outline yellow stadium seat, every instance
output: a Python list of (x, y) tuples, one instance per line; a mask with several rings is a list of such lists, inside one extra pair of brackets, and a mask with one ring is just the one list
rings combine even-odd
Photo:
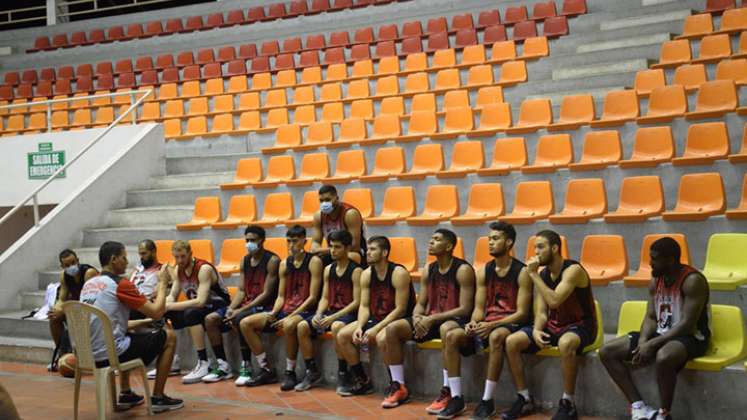
[(703, 269), (703, 274), (708, 281), (709, 287), (713, 290), (734, 290), (739, 286), (747, 284), (747, 265), (742, 255), (743, 251), (747, 245), (747, 234), (737, 233), (715, 233), (709, 238), (707, 248), (705, 265)]

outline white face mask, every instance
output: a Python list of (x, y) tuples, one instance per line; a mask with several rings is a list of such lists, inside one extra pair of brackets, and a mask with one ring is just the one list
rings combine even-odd
[(80, 271), (80, 269), (78, 265), (71, 265), (73, 266), (69, 266), (64, 270), (67, 275), (74, 277), (78, 275)]
[(258, 244), (254, 242), (250, 241), (245, 244), (247, 251), (251, 254), (255, 253), (259, 248)]
[(334, 206), (333, 202), (325, 201), (320, 203), (320, 210), (322, 213), (329, 214), (334, 210)]

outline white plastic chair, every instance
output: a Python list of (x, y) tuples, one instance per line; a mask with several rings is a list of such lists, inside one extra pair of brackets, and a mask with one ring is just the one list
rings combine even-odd
[[(93, 374), (96, 384), (97, 419), (101, 420), (106, 419), (107, 393), (111, 399), (112, 408), (115, 409), (117, 400), (115, 374), (127, 371), (138, 370), (141, 374), (144, 390), (144, 396), (148, 413), (152, 414), (150, 394), (145, 367), (140, 358), (120, 364), (116, 352), (110, 319), (105, 312), (91, 305), (76, 301), (68, 301), (63, 304), (62, 308), (65, 314), (69, 332), (72, 340), (76, 359), (75, 373), (74, 418), (78, 420), (78, 412), (81, 378), (83, 374)], [(98, 317), (101, 323), (108, 354), (109, 366), (102, 368), (96, 368), (91, 342), (90, 322), (91, 316)]]

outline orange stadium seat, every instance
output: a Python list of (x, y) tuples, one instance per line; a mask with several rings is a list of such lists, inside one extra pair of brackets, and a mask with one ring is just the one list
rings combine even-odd
[[(494, 258), (489, 254), (488, 241), (488, 236), (482, 236), (477, 238), (474, 247), (474, 255), (472, 263), (476, 271), (485, 268), (483, 267)], [(512, 247), (511, 253), (513, 253), (513, 249)]]
[(606, 192), (603, 179), (599, 178), (593, 178), (589, 179), (573, 179), (569, 180), (566, 187), (565, 202), (565, 208), (558, 214), (549, 216), (550, 222), (556, 224), (576, 224), (585, 223), (594, 218), (601, 218), (607, 211), (607, 205)]
[(431, 138), (436, 140), (454, 138), (471, 132), (474, 127), (474, 122), (472, 110), (471, 106), (463, 106), (465, 107), (451, 108), (446, 109), (443, 128), (440, 132), (431, 135)]
[(450, 167), (446, 170), (436, 173), (437, 178), (450, 178), (465, 177), (468, 173), (473, 173), (482, 168), (484, 161), (482, 143), (481, 141), (460, 141), (455, 144), (452, 153), (452, 158)]
[(472, 88), (484, 86), (493, 85), (494, 81), (493, 72), (493, 66), (490, 64), (482, 64), (478, 65), (475, 65), (469, 68), (467, 81), (466, 86)]
[(729, 139), (727, 127), (724, 121), (716, 122), (689, 125), (685, 149), (682, 156), (672, 159), (672, 165), (699, 165), (710, 164), (719, 159), (726, 159), (729, 152)]
[(173, 240), (155, 240), (156, 250), (156, 257), (158, 261), (162, 263), (166, 263), (170, 265), (175, 265), (175, 258), (172, 252)]
[(446, 221), (459, 214), (459, 200), (457, 188), (453, 185), (431, 185), (427, 189), (423, 212), (418, 215), (406, 218), (407, 223), (411, 225), (435, 225), (442, 221)]
[(710, 34), (714, 31), (711, 13), (704, 13), (688, 16), (685, 19), (682, 34), (676, 37), (676, 39), (688, 39), (699, 38)]
[(330, 173), (329, 164), (327, 153), (310, 153), (303, 156), (301, 163), (300, 175), (295, 179), (286, 181), (286, 184), (290, 186), (299, 186), (303, 185), (307, 186), (324, 179), (328, 177)]
[(404, 116), (405, 112), (404, 98), (401, 96), (396, 96), (392, 97), (384, 98), (380, 103), (379, 113), (384, 114), (393, 114), (399, 116)]
[(592, 95), (577, 95), (573, 96), (565, 96), (562, 101), (559, 118), (557, 122), (552, 124), (548, 127), (548, 131), (561, 130), (574, 130), (593, 121), (595, 117), (594, 101)]
[(734, 8), (726, 11), (722, 14), (719, 31), (717, 32), (726, 34), (742, 32), (742, 31), (747, 30), (747, 10), (744, 10), (744, 2), (741, 8)]
[(245, 245), (245, 241), (242, 237), (241, 239), (225, 239), (222, 244), (221, 248), (220, 261), (216, 268), (221, 275), (222, 276), (229, 276), (239, 272), (242, 259), (248, 253)]
[(365, 120), (362, 118), (349, 118), (341, 121), (337, 140), (333, 145), (341, 147), (351, 144), (365, 141), (367, 137), (367, 129)]
[(375, 210), (375, 206), (372, 191), (367, 188), (349, 188), (344, 191), (342, 198), (342, 201), (351, 205), (358, 209), (363, 219), (373, 216)]
[(571, 171), (598, 170), (618, 163), (622, 156), (622, 150), (619, 132), (615, 130), (606, 130), (602, 131), (593, 131), (587, 132), (584, 138), (583, 151), (581, 159), (576, 163), (571, 163), (569, 167)]
[(675, 240), (680, 246), (681, 255), (680, 256), (680, 263), (691, 265), (689, 253), (689, 249), (685, 235), (677, 233), (663, 234), (648, 234), (644, 236), (642, 240), (639, 267), (637, 271), (631, 275), (624, 277), (624, 283), (626, 287), (648, 287), (652, 280), (650, 261), (650, 246), (657, 240), (664, 237), (669, 237)]
[(474, 108), (477, 110), (481, 110), (486, 106), (498, 103), (504, 103), (503, 91), (501, 87), (497, 86), (489, 86), (487, 87), (483, 87), (478, 90)]
[(309, 227), (313, 225), (313, 216), (319, 208), (318, 191), (316, 190), (309, 190), (304, 193), (301, 208), (301, 213), (298, 218), (285, 220), (285, 225), (289, 227), (297, 224), (302, 226)]
[(294, 108), (296, 109), (293, 112), (293, 123), (302, 126), (307, 126), (316, 122), (316, 111), (314, 105), (305, 105)]
[(365, 218), (366, 223), (372, 225), (392, 225), (399, 221), (403, 221), (407, 218), (416, 215), (416, 210), (415, 193), (413, 187), (407, 186), (391, 186), (386, 189), (384, 195), (382, 210), (377, 216), (370, 216)]
[(221, 211), (220, 198), (216, 196), (211, 196), (209, 197), (199, 197), (195, 200), (193, 217), (190, 222), (180, 224), (176, 224), (177, 230), (198, 230), (208, 226), (220, 220), (221, 216)]
[(334, 102), (322, 105), (322, 122), (340, 123), (344, 118), (344, 106), (342, 102)]
[(704, 173), (686, 174), (681, 177), (679, 187), (677, 202), (673, 210), (662, 212), (662, 216), (665, 221), (702, 221), (713, 215), (722, 214), (726, 209), (726, 202), (723, 182), (720, 174), (716, 172)]
[(482, 176), (503, 175), (513, 170), (517, 170), (526, 165), (527, 161), (527, 156), (524, 138), (520, 137), (513, 137), (509, 138), (500, 138), (495, 140), (492, 161), (490, 166), (478, 170), (477, 173)]
[(728, 34), (717, 34), (715, 35), (708, 35), (701, 39), (698, 58), (691, 61), (694, 63), (711, 63), (719, 61), (719, 60), (728, 58), (732, 55), (730, 38)]
[(301, 140), (302, 138), (300, 125), (296, 124), (290, 124), (288, 125), (283, 125), (279, 126), (275, 133), (275, 144), (274, 146), (261, 149), (262, 153), (267, 154), (280, 153), (301, 145)]
[(443, 103), (442, 108), (444, 111), (448, 111), (451, 109), (455, 109), (459, 108), (470, 107), (469, 91), (463, 89), (458, 90), (454, 90), (446, 92), (443, 97)]
[(525, 181), (517, 184), (515, 194), (514, 207), (510, 214), (500, 217), (500, 219), (514, 224), (531, 224), (538, 220), (547, 218), (554, 210), (554, 205), (551, 182), (547, 181)]
[(698, 92), (695, 111), (686, 113), (686, 118), (689, 120), (720, 117), (727, 113), (735, 111), (739, 102), (738, 100), (737, 89), (733, 80), (714, 80), (702, 84)]
[(404, 173), (405, 169), (405, 163), (404, 150), (400, 147), (385, 147), (377, 149), (375, 157), (374, 167), (371, 173), (360, 177), (359, 182), (381, 182)]
[(432, 112), (421, 111), (411, 113), (409, 121), (408, 130), (407, 134), (396, 137), (394, 140), (398, 142), (405, 142), (418, 141), (425, 137), (430, 137), (438, 132), (438, 123), (436, 114)]
[(416, 247), (415, 239), (411, 237), (390, 237), (391, 251), (390, 249), (389, 259), (394, 262), (403, 265), (410, 273), (411, 277), (415, 280), (420, 278), (419, 268), (419, 264)]
[(458, 69), (454, 68), (447, 69), (439, 70), (436, 75), (435, 88), (432, 90), (436, 92), (443, 91), (461, 88), (460, 74)]
[(648, 110), (646, 116), (637, 118), (638, 124), (651, 124), (655, 123), (668, 122), (675, 118), (683, 116), (687, 111), (687, 98), (684, 87), (679, 85), (671, 85), (654, 89), (649, 97)]
[(483, 44), (478, 44), (476, 45), (470, 45), (465, 47), (462, 51), (460, 66), (470, 66), (474, 65), (483, 64), (486, 60), (485, 48)]
[(255, 188), (274, 188), (279, 185), (295, 178), (295, 167), (294, 160), (292, 155), (282, 155), (278, 156), (273, 156), (268, 160), (266, 177), (262, 181), (256, 182), (251, 185)]
[(208, 239), (194, 239), (188, 241), (193, 254), (195, 258), (203, 259), (207, 261), (212, 264), (214, 263), (214, 251), (212, 241)]
[[(172, 139), (177, 137), (181, 135), (181, 121), (178, 119), (167, 119), (163, 121), (164, 127), (164, 135), (166, 139)], [(55, 126), (55, 112), (52, 116), (53, 130)], [(65, 118), (65, 121), (67, 118), (67, 111), (62, 111)]]
[[(513, 40), (503, 40), (494, 42), (491, 47), (491, 56), (490, 63), (502, 63), (514, 60), (517, 58), (516, 45)], [(486, 37), (488, 37), (488, 29), (486, 29)]]
[(391, 140), (398, 139), (401, 135), (401, 128), (399, 116), (391, 114), (383, 114), (376, 116), (373, 122), (373, 131), (364, 144), (381, 144)]
[[(548, 56), (549, 54), (548, 36), (536, 36), (534, 37), (530, 37), (524, 40), (521, 56), (519, 58), (523, 60), (533, 60)], [(567, 25), (562, 20), (558, 22), (562, 25)], [(565, 30), (567, 33), (567, 26)], [(526, 72), (525, 68), (524, 66), (524, 71)]]
[(641, 70), (637, 72), (634, 82), (634, 89), (639, 96), (649, 96), (654, 89), (666, 86), (666, 79), (664, 70), (659, 68), (660, 69), (653, 69)]
[(580, 262), (587, 272), (593, 285), (598, 286), (606, 286), (612, 281), (621, 280), (628, 272), (628, 264), (625, 244), (623, 236), (619, 235), (588, 235), (584, 239), (582, 244)]
[(550, 100), (546, 99), (527, 99), (522, 102), (520, 112), (519, 121), (511, 128), (505, 129), (509, 133), (526, 133), (533, 132), (552, 124), (552, 109)]
[[(421, 93), (413, 96), (411, 101), (411, 105), (410, 109), (411, 113), (421, 112), (425, 112), (436, 113), (437, 107), (436, 102), (436, 98), (434, 93)], [(446, 95), (444, 95), (444, 101), (446, 101)]]
[(280, 192), (276, 193), (271, 193), (266, 196), (263, 207), (264, 211), (262, 218), (254, 223), (264, 227), (271, 227), (276, 225), (285, 223), (288, 219), (293, 219), (294, 215), (294, 207), (292, 195), (287, 192)]
[(490, 221), (495, 220), (503, 214), (504, 209), (502, 188), (501, 184), (495, 183), (493, 184), (471, 184), (469, 193), (467, 208), (464, 214), (452, 217), (450, 222), (454, 225), (481, 225)]
[(512, 86), (516, 84), (526, 82), (527, 80), (527, 73), (525, 61), (509, 61), (502, 64), (501, 69), (500, 78), (496, 84), (502, 86)]
[(688, 64), (680, 66), (675, 69), (673, 83), (675, 85), (682, 85), (688, 93), (689, 92), (698, 89), (701, 85), (707, 81), (707, 76), (705, 66), (702, 64)]
[(717, 80), (733, 80), (737, 85), (741, 86), (747, 84), (747, 59), (741, 58), (736, 59), (722, 60), (717, 64), (715, 78)]
[(468, 136), (473, 137), (485, 137), (494, 135), (497, 131), (505, 131), (511, 126), (512, 121), (510, 105), (507, 103), (486, 104), (480, 111), (479, 124), (478, 128), (468, 133)]
[(740, 202), (737, 207), (726, 212), (726, 218), (734, 220), (742, 220), (747, 219), (747, 176), (745, 176), (743, 182)]
[(662, 127), (644, 127), (637, 130), (632, 153), (629, 159), (620, 161), (619, 165), (624, 168), (645, 167), (654, 167), (661, 163), (670, 161), (674, 155), (674, 143), (671, 126), (664, 126)]
[(255, 196), (250, 194), (251, 195), (236, 195), (232, 196), (229, 205), (228, 214), (225, 220), (210, 224), (213, 229), (235, 229), (242, 225), (247, 225), (252, 223), (257, 217), (257, 209)]
[(604, 100), (603, 111), (601, 118), (591, 123), (591, 127), (606, 127), (623, 125), (625, 122), (637, 119), (640, 114), (638, 99), (634, 90), (618, 90), (607, 93)]
[(442, 147), (440, 144), (429, 143), (427, 144), (421, 144), (416, 147), (413, 154), (412, 166), (408, 172), (398, 175), (397, 178), (401, 180), (406, 179), (423, 179), (427, 176), (433, 176), (444, 169), (444, 163)]
[(353, 101), (350, 106), (350, 111), (349, 118), (358, 118), (366, 120), (372, 120), (374, 117), (373, 101), (370, 99), (362, 99)]
[(305, 137), (305, 142), (298, 146), (291, 148), (295, 151), (300, 151), (314, 149), (326, 146), (330, 146), (333, 140), (333, 130), (331, 122), (314, 122), (308, 126)]
[(664, 197), (663, 188), (659, 176), (638, 176), (636, 177), (627, 177), (623, 179), (620, 189), (619, 204), (617, 210), (604, 215), (605, 221), (609, 223), (639, 223), (644, 221), (651, 217), (659, 216), (664, 210)]
[(662, 44), (660, 54), (659, 62), (651, 66), (653, 68), (668, 68), (675, 67), (679, 65), (689, 63), (692, 59), (691, 55), (690, 44), (687, 39), (680, 39), (678, 40), (667, 41)]
[(553, 135), (545, 135), (540, 137), (537, 143), (535, 159), (533, 163), (522, 167), (521, 170), (524, 173), (539, 173), (552, 172), (560, 168), (567, 167), (573, 160), (573, 148), (571, 142), (571, 136), (568, 134), (557, 134)]

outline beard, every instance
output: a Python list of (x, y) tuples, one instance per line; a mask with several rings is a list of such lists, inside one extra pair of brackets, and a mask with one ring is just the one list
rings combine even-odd
[(149, 268), (153, 266), (155, 262), (154, 259), (147, 259), (145, 260), (141, 259), (141, 263), (144, 268)]
[(552, 255), (545, 257), (540, 256), (539, 259), (539, 261), (540, 265), (545, 266), (550, 265), (548, 264), (552, 263), (553, 259)]
[(508, 250), (504, 248), (505, 249), (503, 249), (496, 251), (490, 252), (490, 255), (493, 257), (501, 257), (505, 256), (508, 252)]
[(655, 268), (657, 269), (652, 268), (652, 277), (660, 277), (664, 276), (667, 272), (668, 270), (664, 268)]

